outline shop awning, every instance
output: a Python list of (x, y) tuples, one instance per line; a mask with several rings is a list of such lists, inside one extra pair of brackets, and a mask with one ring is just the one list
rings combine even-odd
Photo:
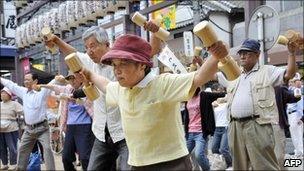
[(5, 45), (1, 44), (0, 54), (1, 58), (4, 57), (13, 57), (13, 58), (17, 56), (17, 48), (15, 46)]

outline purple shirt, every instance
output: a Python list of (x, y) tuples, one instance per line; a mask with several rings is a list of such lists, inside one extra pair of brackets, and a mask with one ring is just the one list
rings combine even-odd
[(67, 125), (80, 124), (91, 124), (92, 121), (90, 116), (87, 112), (84, 106), (73, 102), (69, 102), (68, 105), (68, 114)]

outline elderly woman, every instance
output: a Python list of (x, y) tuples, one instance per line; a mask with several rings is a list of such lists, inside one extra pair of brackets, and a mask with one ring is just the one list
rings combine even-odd
[(17, 160), (17, 149), (18, 129), (18, 125), (17, 121), (18, 115), (22, 114), (22, 106), (20, 103), (11, 100), (12, 96), (12, 94), (5, 86), (1, 91), (1, 118), (0, 139), (0, 152), (2, 163), (3, 164), (1, 168), (3, 170), (9, 169), (8, 164), (8, 153), (7, 149), (9, 149), (10, 165), (14, 166), (15, 167)]
[(144, 170), (148, 169), (155, 170), (191, 170), (191, 163), (188, 150), (185, 142), (180, 113), (180, 102), (189, 100), (193, 95), (196, 89), (210, 80), (212, 75), (216, 74), (217, 68), (218, 58), (228, 55), (228, 51), (221, 41), (208, 48), (212, 55), (196, 72), (185, 74), (167, 74), (155, 75), (150, 69), (153, 65), (151, 58), (151, 47), (148, 42), (137, 36), (133, 35), (123, 35), (116, 40), (112, 49), (102, 57), (101, 62), (104, 64), (112, 65), (117, 82), (110, 82), (106, 78), (84, 69), (82, 73), (102, 91), (106, 94), (106, 103), (111, 106), (119, 106), (126, 142), (129, 149), (129, 156), (128, 163), (135, 170)]

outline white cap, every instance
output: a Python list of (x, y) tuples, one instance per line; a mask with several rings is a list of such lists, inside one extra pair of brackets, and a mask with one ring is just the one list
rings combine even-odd
[(300, 80), (301, 78), (301, 77), (300, 73), (296, 73), (292, 80), (296, 81), (294, 80)]
[(6, 87), (4, 87), (1, 91), (1, 92), (4, 91), (12, 97), (12, 92)]

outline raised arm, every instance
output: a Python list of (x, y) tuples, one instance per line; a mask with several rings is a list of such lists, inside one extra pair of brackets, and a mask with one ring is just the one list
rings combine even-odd
[(156, 54), (160, 53), (161, 49), (162, 42), (161, 39), (158, 38), (154, 33), (158, 31), (159, 30), (159, 26), (157, 25), (155, 21), (151, 20), (149, 21), (144, 25), (144, 29), (148, 31), (152, 32), (151, 41), (150, 39), (150, 44), (152, 48), (151, 53), (151, 58)]
[(16, 95), (21, 98), (22, 98), (25, 93), (27, 92), (27, 88), (20, 86), (10, 80), (5, 79), (1, 77), (1, 84), (2, 84), (6, 87)]
[(217, 65), (219, 61), (218, 59), (222, 57), (224, 57), (228, 55), (228, 51), (225, 45), (220, 41), (218, 41), (218, 42), (211, 46), (208, 50), (211, 54), (212, 56), (207, 59), (203, 64), (197, 71), (194, 78), (193, 83), (193, 87), (198, 87), (205, 84), (206, 83), (213, 78), (218, 69)]
[(65, 42), (57, 36), (56, 35), (52, 35), (50, 39), (47, 41), (45, 41), (45, 43), (48, 47), (48, 44), (50, 47), (52, 43), (55, 43), (56, 45), (59, 49), (63, 55), (64, 56), (66, 56), (72, 53), (77, 51), (74, 47), (69, 44)]
[(289, 42), (287, 46), (288, 48), (289, 54), (287, 63), (287, 67), (286, 72), (284, 76), (284, 80), (286, 81), (294, 77), (294, 76), (296, 72), (296, 63), (295, 54), (299, 49), (294, 42)]
[[(94, 83), (94, 84), (98, 89), (104, 93), (106, 93), (106, 87), (110, 81), (106, 78), (102, 76), (92, 72), (85, 68), (83, 68), (80, 73), (85, 77), (86, 80), (91, 82)], [(79, 73), (75, 73), (76, 75), (79, 74)]]

